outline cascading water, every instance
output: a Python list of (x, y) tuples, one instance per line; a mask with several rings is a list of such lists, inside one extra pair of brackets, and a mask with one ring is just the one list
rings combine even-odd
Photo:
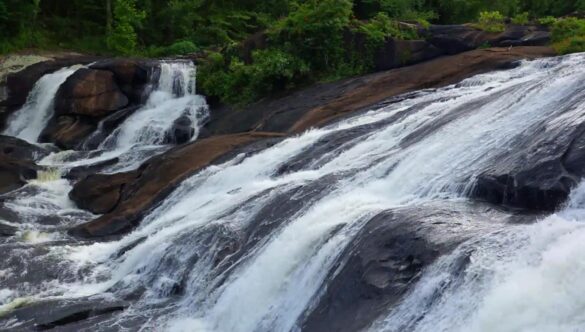
[(124, 148), (139, 145), (158, 145), (163, 144), (170, 131), (173, 127), (173, 123), (178, 119), (184, 117), (190, 122), (193, 133), (193, 138), (197, 137), (200, 123), (206, 120), (207, 105), (204, 98), (196, 93), (196, 69), (191, 63), (185, 62), (167, 63), (163, 62), (160, 66), (160, 75), (157, 88), (151, 94), (145, 106), (133, 114), (105, 140), (101, 147), (115, 146), (117, 148)]
[(28, 97), (24, 106), (19, 110), (10, 116), (8, 120), (8, 128), (2, 133), (5, 135), (17, 137), (32, 143), (36, 143), (41, 133), (46, 126), (53, 114), (54, 99), (61, 84), (79, 68), (79, 66), (75, 66), (70, 68), (65, 68), (50, 74), (45, 75), (36, 83)]
[[(103, 331), (116, 330), (236, 332), (240, 331), (299, 331), (342, 266), (344, 249), (354, 240), (370, 219), (384, 211), (433, 205), (469, 204), (467, 197), (476, 179), (504, 151), (514, 150), (517, 142), (537, 134), (541, 128), (567, 128), (582, 124), (585, 100), (585, 54), (522, 63), (518, 68), (476, 76), (459, 84), (434, 91), (424, 91), (384, 107), (285, 140), (258, 153), (239, 155), (223, 164), (211, 166), (190, 177), (144, 218), (139, 227), (123, 238), (107, 243), (75, 243), (57, 229), (41, 249), (18, 243), (0, 244), (9, 259), (0, 263), (0, 313), (12, 318), (0, 320), (0, 329), (26, 328), (27, 321), (8, 313), (24, 303), (61, 303), (67, 305), (105, 306), (104, 314), (68, 329)], [(507, 224), (508, 212), (483, 213), (481, 219), (469, 214), (466, 223), (452, 221), (447, 232), (465, 231), (469, 239), (428, 268), (399, 303), (366, 328), (375, 331), (578, 331), (583, 329), (585, 303), (579, 297), (585, 266), (581, 258), (583, 230), (580, 220), (585, 220), (582, 185), (574, 190), (571, 202), (563, 211), (533, 225)], [(164, 114), (175, 107), (168, 104), (193, 95), (173, 92), (180, 98), (170, 99), (170, 84), (162, 73), (159, 87), (162, 97), (155, 97), (111, 138), (114, 143), (130, 147), (139, 142), (158, 143), (160, 136), (140, 133), (133, 125), (152, 118), (150, 113)], [(56, 213), (67, 209), (65, 202), (48, 208)], [(38, 278), (37, 270), (47, 269), (50, 277)], [(468, 255), (470, 263), (461, 270), (461, 257)], [(15, 200), (12, 209), (17, 210), (28, 203)], [(547, 299), (534, 296), (542, 289)], [(183, 105), (198, 105), (185, 99)]]
[[(50, 156), (40, 163), (48, 166), (69, 168), (99, 163), (117, 158), (117, 162), (102, 171), (106, 173), (124, 171), (134, 169), (147, 159), (168, 149), (174, 141), (173, 136), (177, 121), (182, 121), (183, 129), (192, 141), (197, 138), (200, 128), (208, 118), (208, 107), (203, 96), (196, 94), (196, 67), (190, 62), (183, 61), (179, 62), (160, 62), (160, 73), (156, 78), (155, 86), (144, 105), (132, 114), (100, 143), (96, 149), (91, 151), (90, 155), (84, 152), (77, 153), (69, 151), (58, 153)], [(88, 138), (88, 142), (101, 137), (101, 127), (98, 131)]]

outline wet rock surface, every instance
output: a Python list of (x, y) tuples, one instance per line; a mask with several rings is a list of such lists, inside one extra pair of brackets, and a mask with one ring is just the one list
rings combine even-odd
[(503, 154), (495, 161), (493, 166), (478, 176), (473, 196), (495, 204), (540, 211), (553, 211), (559, 208), (564, 204), (573, 188), (577, 186), (585, 174), (584, 164), (585, 160), (585, 127), (581, 125), (571, 129), (563, 128), (556, 128), (542, 124), (529, 133), (522, 139), (518, 141), (516, 146), (511, 153)]
[[(168, 195), (182, 180), (208, 165), (221, 156), (232, 151), (237, 148), (258, 140), (280, 136), (279, 134), (258, 132), (254, 133), (220, 136), (213, 137), (175, 148), (146, 162), (135, 172), (136, 176), (132, 177), (125, 174), (116, 174), (102, 178), (111, 183), (119, 183), (123, 188), (120, 194), (120, 200), (111, 212), (104, 215), (95, 220), (72, 229), (70, 233), (75, 236), (85, 238), (107, 238), (127, 233), (137, 225), (144, 214), (158, 202)], [(105, 186), (106, 192), (116, 191), (117, 186), (113, 188)], [(103, 192), (96, 192), (95, 196), (100, 196)], [(88, 182), (81, 181), (79, 186)], [(78, 191), (83, 191), (80, 186)]]
[(67, 79), (60, 87), (56, 97), (55, 108), (56, 114), (61, 115), (68, 114), (83, 115), (95, 117), (102, 117), (127, 106), (129, 101), (127, 97), (121, 91), (114, 79), (114, 74), (109, 71), (82, 68), (78, 70)]
[(437, 258), (447, 254), (464, 241), (487, 230), (504, 226), (493, 221), (513, 223), (517, 220), (524, 222), (535, 222), (536, 216), (525, 216), (498, 210), (487, 205), (472, 203), (449, 203), (444, 205), (434, 204), (396, 209), (383, 212), (370, 219), (342, 254), (327, 281), (327, 289), (314, 308), (304, 316), (302, 327), (303, 331), (318, 331), (331, 330), (343, 332), (357, 331), (365, 329), (382, 316), (389, 313), (392, 307), (400, 301), (420, 278), (424, 269), (429, 267)]
[(37, 172), (43, 168), (36, 165), (35, 161), (49, 154), (49, 152), (37, 146), (28, 143), (22, 140), (16, 138), (0, 135), (0, 195), (19, 188), (26, 184), (27, 180), (33, 179), (37, 177)]

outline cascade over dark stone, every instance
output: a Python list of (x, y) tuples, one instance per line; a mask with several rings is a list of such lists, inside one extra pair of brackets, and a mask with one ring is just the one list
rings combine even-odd
[[(88, 68), (79, 69), (62, 84), (57, 93), (55, 107), (55, 114), (42, 134), (40, 138), (42, 142), (51, 142), (64, 149), (79, 149), (84, 145), (89, 148), (95, 148), (109, 133), (143, 104), (147, 95), (147, 90), (152, 88), (151, 84), (159, 74), (158, 62), (154, 61), (143, 61), (124, 59), (109, 59), (97, 62)], [(100, 132), (95, 133), (98, 125), (103, 120)], [(82, 144), (93, 133), (92, 141)]]
[(35, 83), (43, 76), (56, 71), (62, 68), (72, 66), (78, 64), (86, 64), (97, 60), (97, 57), (73, 55), (66, 57), (45, 61), (31, 65), (20, 71), (9, 74), (6, 80), (7, 94), (6, 99), (0, 102), (0, 128), (4, 128), (7, 117), (13, 112), (21, 108), (24, 104)]
[(541, 211), (553, 211), (559, 208), (567, 199), (571, 191), (585, 175), (585, 168), (583, 163), (585, 159), (585, 126), (581, 125), (574, 128), (548, 128), (543, 125), (532, 131), (516, 143), (513, 152), (505, 153), (494, 161), (494, 165), (480, 175), (477, 180), (473, 196), (495, 204)]
[[(329, 276), (326, 290), (313, 309), (306, 313), (303, 321), (302, 330), (308, 332), (332, 331), (345, 332), (359, 331), (365, 329), (381, 316), (388, 313), (400, 301), (419, 279), (424, 269), (428, 267), (439, 257), (448, 253), (480, 230), (472, 227), (489, 223), (491, 219), (526, 223), (536, 220), (535, 216), (518, 216), (494, 209), (482, 204), (463, 203), (446, 205), (434, 204), (402, 208), (382, 212), (368, 221), (340, 256), (340, 260), (330, 271), (335, 274)], [(468, 262), (463, 258), (458, 269), (462, 271)], [(472, 225), (467, 224), (466, 220), (471, 220)]]

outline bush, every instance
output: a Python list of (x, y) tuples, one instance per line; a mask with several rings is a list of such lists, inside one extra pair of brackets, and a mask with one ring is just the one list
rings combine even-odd
[(558, 53), (565, 54), (580, 52), (585, 51), (585, 20), (574, 18), (558, 19), (554, 24), (552, 30), (552, 39), (554, 43), (553, 46)]
[(370, 40), (377, 42), (383, 42), (386, 38), (390, 37), (403, 40), (410, 40), (417, 39), (418, 35), (416, 29), (408, 26), (400, 25), (398, 21), (392, 20), (384, 13), (380, 13), (368, 22), (359, 24), (357, 30), (367, 35)]
[(300, 5), (296, 5), (288, 16), (276, 23), (269, 33), (270, 38), (278, 45), (282, 45), (284, 51), (291, 53), (308, 63), (312, 63), (313, 70), (322, 72), (334, 69), (343, 61), (344, 53), (343, 32), (349, 27), (353, 3), (349, 0), (310, 0)]
[(236, 58), (232, 59), (226, 69), (225, 60), (221, 54), (215, 53), (210, 54), (205, 64), (200, 68), (199, 85), (203, 92), (211, 96), (216, 96), (226, 102), (233, 104), (247, 104), (278, 91), (290, 89), (306, 79), (310, 69), (306, 63), (292, 54), (277, 49), (255, 50), (252, 56), (253, 60), (252, 64), (246, 64)]
[(546, 16), (538, 19), (538, 23), (545, 26), (552, 26), (558, 22), (558, 19), (554, 17), (550, 16)]
[(581, 19), (573, 18), (559, 19), (553, 26), (552, 31), (552, 40), (555, 42), (561, 42), (573, 37), (581, 36), (585, 36), (585, 20)]
[(567, 54), (574, 53), (585, 52), (585, 36), (574, 36), (576, 37), (571, 37), (560, 42), (555, 43), (553, 46), (557, 52), (557, 53), (562, 54)]
[(180, 41), (172, 44), (172, 45), (165, 47), (152, 47), (146, 51), (146, 55), (153, 57), (160, 57), (169, 56), (184, 55), (194, 53), (198, 51), (199, 49), (193, 42), (189, 41)]
[(526, 25), (530, 22), (529, 17), (529, 13), (527, 12), (523, 12), (525, 13), (518, 14), (511, 19), (511, 21), (513, 24), (522, 25)]
[(500, 12), (496, 11), (484, 11), (480, 13), (478, 23), (474, 26), (487, 32), (497, 33), (505, 31), (504, 16)]

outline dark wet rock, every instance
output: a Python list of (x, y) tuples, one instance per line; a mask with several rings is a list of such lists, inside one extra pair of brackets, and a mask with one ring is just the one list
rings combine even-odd
[(88, 116), (76, 115), (61, 115), (53, 118), (41, 134), (39, 138), (39, 142), (51, 142), (58, 146), (59, 148), (67, 150), (76, 149), (83, 143), (84, 139), (93, 133), (97, 127), (95, 120)]
[(461, 243), (475, 235), (484, 233), (487, 227), (506, 227), (493, 220), (513, 222), (516, 216), (481, 204), (453, 203), (438, 203), (429, 205), (395, 209), (383, 212), (368, 221), (343, 252), (328, 278), (326, 290), (310, 312), (306, 313), (302, 325), (302, 330), (309, 332), (328, 331), (351, 332), (365, 329), (381, 316), (388, 314), (391, 308), (402, 299), (421, 277), (423, 270), (431, 265), (439, 257), (449, 253)]
[(386, 41), (382, 47), (377, 50), (374, 56), (374, 67), (376, 71), (382, 71), (418, 63), (439, 57), (445, 53), (442, 50), (424, 40), (397, 40), (391, 39)]
[[(122, 189), (119, 202), (112, 211), (88, 223), (73, 228), (69, 233), (77, 237), (86, 238), (106, 239), (129, 232), (137, 225), (142, 217), (158, 202), (168, 195), (183, 180), (214, 161), (223, 155), (254, 141), (262, 139), (280, 136), (279, 134), (258, 132), (235, 135), (218, 136), (196, 141), (192, 143), (172, 149), (168, 152), (150, 159), (132, 174), (137, 174), (133, 179), (125, 174), (115, 174), (104, 177), (103, 181), (121, 183)], [(106, 186), (108, 190), (113, 189)], [(78, 188), (79, 192), (84, 191)]]
[(37, 171), (43, 168), (36, 165), (34, 162), (25, 160), (14, 159), (4, 156), (0, 156), (0, 194), (4, 194), (24, 186), (28, 180), (37, 178)]
[(68, 329), (69, 325), (94, 318), (99, 316), (110, 315), (125, 310), (130, 304), (123, 301), (110, 301), (98, 299), (86, 298), (72, 300), (52, 300), (28, 304), (16, 309), (10, 315), (10, 316), (26, 323), (19, 326), (19, 329), (26, 330), (46, 330), (57, 329), (63, 331), (75, 331)]
[(114, 75), (111, 71), (88, 69), (84, 68), (78, 70), (65, 81), (58, 90), (56, 97), (55, 108), (56, 114), (61, 115), (69, 114), (90, 116), (93, 117), (102, 117), (123, 108), (128, 105), (129, 101), (125, 94), (123, 94), (114, 79)]
[(76, 183), (73, 190), (69, 194), (70, 199), (76, 203), (78, 207), (89, 211), (96, 214), (102, 214), (110, 212), (117, 206), (121, 197), (122, 191), (124, 185), (131, 182), (136, 179), (136, 172), (129, 172), (125, 173), (120, 173), (113, 176), (100, 174), (90, 175)]
[(14, 227), (0, 222), (0, 237), (7, 237), (12, 236), (16, 234), (17, 228)]
[(585, 175), (584, 163), (585, 159), (585, 125), (581, 125), (574, 128), (556, 128), (542, 123), (526, 133), (519, 136), (515, 141), (513, 149), (496, 158), (493, 165), (478, 177), (473, 194), (474, 197), (496, 204), (539, 211), (553, 211), (561, 207), (567, 199), (571, 191), (581, 180)]
[(430, 43), (447, 54), (456, 54), (476, 49), (483, 46), (494, 47), (525, 46), (543, 46), (550, 43), (550, 33), (546, 27), (538, 26), (530, 26), (508, 25), (503, 33), (491, 33), (475, 28), (470, 25), (432, 25), (426, 30), (422, 32)]
[(126, 59), (108, 59), (97, 62), (89, 67), (92, 69), (102, 70), (111, 72), (117, 84), (121, 90), (129, 99), (132, 104), (139, 104), (144, 102), (144, 96), (152, 77), (158, 75), (158, 63), (155, 61)]
[(165, 143), (180, 144), (186, 143), (190, 141), (193, 137), (195, 133), (195, 129), (193, 127), (193, 121), (188, 116), (184, 115), (175, 120), (170, 130), (166, 134), (165, 139)]
[(14, 137), (8, 136), (0, 135), (0, 156), (10, 158), (21, 160), (26, 160), (30, 161), (37, 160), (41, 159), (49, 154), (50, 152), (36, 145), (31, 144), (23, 140)]
[(94, 163), (94, 164), (80, 166), (72, 168), (66, 175), (65, 173), (65, 178), (72, 180), (79, 180), (91, 175), (99, 173), (108, 167), (115, 165), (119, 162), (119, 158), (114, 158)]

